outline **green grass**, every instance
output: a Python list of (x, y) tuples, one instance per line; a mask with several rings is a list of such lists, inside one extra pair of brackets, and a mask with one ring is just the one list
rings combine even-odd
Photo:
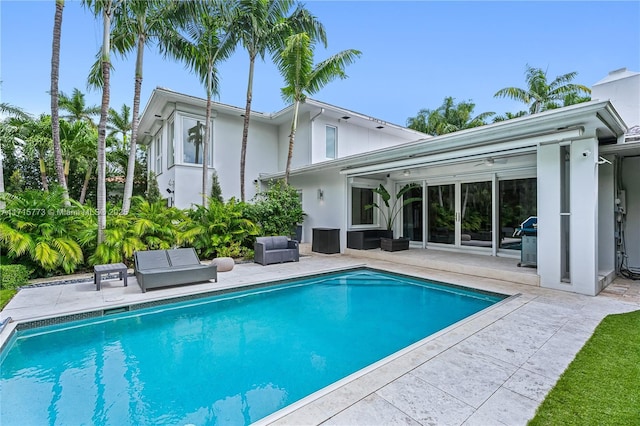
[(6, 305), (12, 298), (17, 292), (17, 290), (13, 289), (0, 289), (0, 311), (2, 308), (3, 310)]
[(596, 329), (593, 335), (577, 355), (538, 409), (535, 417), (529, 422), (529, 426), (548, 425), (601, 425), (640, 425), (640, 310), (634, 312), (607, 316)]

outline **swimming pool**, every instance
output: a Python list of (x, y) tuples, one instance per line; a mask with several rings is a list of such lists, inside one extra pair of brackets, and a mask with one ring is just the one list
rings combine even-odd
[(328, 385), (501, 300), (503, 296), (430, 283), (417, 279), (365, 269), (318, 276), (271, 286), (158, 307), (19, 332), (1, 353), (0, 425), (21, 424), (247, 424), (258, 420)]

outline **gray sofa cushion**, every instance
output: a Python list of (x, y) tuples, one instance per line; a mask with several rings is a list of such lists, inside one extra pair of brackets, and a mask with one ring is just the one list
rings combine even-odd
[(140, 270), (162, 268), (168, 268), (171, 266), (168, 259), (167, 255), (166, 250), (152, 250), (148, 251), (139, 251), (135, 253), (136, 259), (136, 269)]
[(179, 249), (168, 250), (167, 253), (172, 267), (189, 266), (197, 265), (201, 265), (201, 264), (197, 255), (194, 248), (177, 248)]

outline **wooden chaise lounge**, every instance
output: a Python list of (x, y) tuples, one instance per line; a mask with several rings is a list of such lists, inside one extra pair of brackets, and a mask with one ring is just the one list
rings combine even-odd
[(178, 248), (180, 249), (138, 251), (134, 253), (135, 275), (143, 293), (148, 289), (204, 282), (212, 279), (217, 282), (217, 268), (215, 264), (206, 265), (202, 264), (193, 248)]

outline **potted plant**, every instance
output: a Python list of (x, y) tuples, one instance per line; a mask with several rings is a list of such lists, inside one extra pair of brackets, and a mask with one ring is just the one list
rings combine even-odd
[[(376, 208), (379, 210), (388, 230), (393, 231), (395, 220), (403, 207), (415, 201), (421, 201), (422, 197), (410, 197), (403, 200), (404, 195), (411, 190), (415, 188), (419, 188), (419, 185), (412, 183), (404, 186), (396, 193), (395, 198), (391, 204), (392, 196), (382, 183), (376, 188), (373, 191), (379, 195), (384, 205), (381, 205), (375, 202), (369, 205), (365, 206), (365, 209)], [(403, 238), (395, 239), (381, 238), (381, 249), (388, 251), (392, 251), (408, 249), (409, 239)]]

